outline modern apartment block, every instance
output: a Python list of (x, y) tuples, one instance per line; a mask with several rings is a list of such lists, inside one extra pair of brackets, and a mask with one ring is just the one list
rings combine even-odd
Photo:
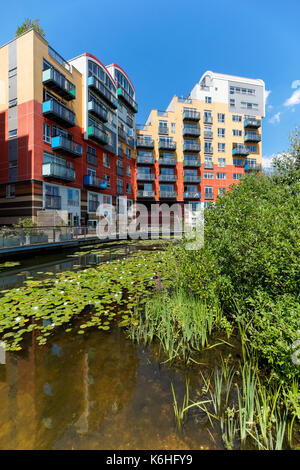
[(261, 169), (262, 156), (261, 137), (261, 121), (265, 114), (265, 86), (262, 80), (244, 78), (207, 71), (191, 91), (189, 97), (185, 99), (174, 96), (165, 111), (161, 111), (152, 109), (144, 125), (137, 125), (137, 199), (147, 204), (157, 201), (171, 203), (177, 201), (188, 202), (194, 210), (199, 203), (206, 206), (229, 188), (231, 184), (238, 182), (245, 172)]
[(86, 53), (68, 61), (51, 48), (47, 41), (31, 29), (0, 48), (0, 224), (12, 224), (21, 217), (28, 216), (36, 220), (38, 214), (44, 211), (64, 214), (64, 218), (71, 225), (96, 225), (96, 208), (102, 203), (109, 203), (118, 206), (119, 197), (127, 196), (129, 205), (136, 199), (135, 152), (135, 115), (137, 111), (134, 88), (125, 71), (116, 64), (105, 66), (93, 55)]

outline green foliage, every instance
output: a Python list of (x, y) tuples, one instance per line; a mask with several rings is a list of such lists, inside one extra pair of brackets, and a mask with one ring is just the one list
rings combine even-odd
[(45, 33), (44, 29), (40, 26), (39, 21), (39, 19), (30, 20), (29, 18), (26, 18), (23, 23), (22, 25), (18, 26), (17, 31), (16, 29), (15, 37), (17, 37), (29, 30), (33, 28), (33, 29), (43, 37), (45, 37)]

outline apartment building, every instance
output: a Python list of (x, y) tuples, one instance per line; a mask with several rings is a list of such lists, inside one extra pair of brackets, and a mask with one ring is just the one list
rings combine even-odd
[(137, 111), (134, 88), (126, 72), (116, 64), (107, 67), (96, 57), (86, 52), (68, 62), (50, 46), (47, 41), (31, 29), (0, 48), (0, 224), (12, 224), (21, 217), (28, 216), (37, 221), (38, 214), (46, 212), (62, 214), (67, 223), (74, 225), (93, 225), (97, 224), (96, 211), (100, 203), (108, 203), (117, 206), (120, 197), (126, 196), (130, 204), (136, 198), (135, 191), (135, 115)]
[(194, 210), (199, 203), (206, 206), (229, 189), (231, 185), (238, 182), (245, 172), (261, 170), (262, 157), (261, 121), (265, 114), (265, 86), (263, 80), (226, 75), (207, 71), (191, 91), (187, 99), (174, 96), (165, 111), (152, 109), (144, 125), (137, 125), (137, 199), (148, 205), (157, 201), (171, 203), (178, 201), (188, 203)]

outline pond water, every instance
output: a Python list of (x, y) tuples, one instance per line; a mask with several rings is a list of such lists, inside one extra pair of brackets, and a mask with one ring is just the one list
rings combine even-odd
[[(209, 427), (205, 416), (190, 414), (181, 433), (175, 425), (171, 384), (173, 384), (178, 402), (181, 403), (185, 392), (185, 379), (190, 378), (190, 394), (197, 400), (197, 392), (203, 385), (199, 367), (169, 366), (158, 361), (156, 347), (145, 348), (131, 342), (121, 328), (115, 327), (110, 332), (90, 331), (83, 337), (73, 337), (62, 330), (56, 332), (45, 346), (37, 346), (32, 335), (22, 351), (6, 353), (6, 364), (0, 365), (0, 449), (212, 449), (223, 448), (221, 436)], [(227, 355), (230, 351), (225, 345), (202, 353), (200, 360), (203, 364), (202, 372), (210, 369), (220, 362), (220, 354)], [(236, 348), (236, 359), (240, 355)]]

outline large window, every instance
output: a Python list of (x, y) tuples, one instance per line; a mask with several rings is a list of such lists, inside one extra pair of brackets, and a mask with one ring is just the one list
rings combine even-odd
[(133, 89), (128, 80), (119, 70), (115, 69), (115, 79), (118, 84), (119, 85), (132, 97), (134, 96), (134, 92)]
[(46, 123), (43, 123), (43, 141), (47, 143), (51, 143), (51, 126)]
[(90, 60), (88, 62), (88, 75), (90, 76), (94, 76), (102, 82), (111, 92), (115, 93), (115, 86), (112, 80), (108, 74), (108, 73), (103, 70), (103, 68), (98, 65), (94, 62)]

